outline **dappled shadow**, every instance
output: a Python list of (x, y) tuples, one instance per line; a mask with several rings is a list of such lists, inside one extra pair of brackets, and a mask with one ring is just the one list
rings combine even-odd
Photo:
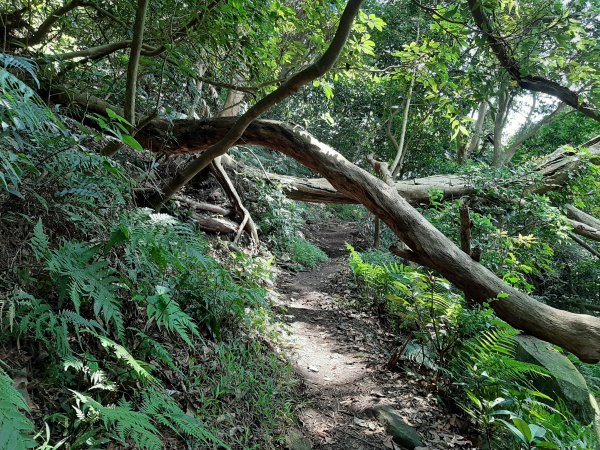
[(286, 322), (288, 353), (303, 383), (303, 395), (308, 404), (298, 413), (304, 435), (310, 439), (313, 449), (345, 450), (352, 449), (394, 448), (390, 437), (380, 423), (369, 414), (373, 407), (384, 405), (393, 408), (407, 424), (413, 426), (421, 435), (427, 449), (469, 449), (473, 447), (458, 433), (466, 422), (448, 410), (435, 394), (437, 387), (429, 374), (422, 375), (407, 362), (400, 363), (407, 370), (393, 373), (383, 369), (390, 355), (403, 338), (390, 332), (371, 314), (344, 307), (336, 299), (341, 292), (345, 305), (354, 294), (348, 287), (345, 242), (356, 243), (356, 224), (335, 222), (328, 224), (314, 223), (305, 230), (305, 237), (322, 247), (332, 259), (309, 272), (282, 273), (278, 278), (278, 285), (281, 292), (282, 319)]

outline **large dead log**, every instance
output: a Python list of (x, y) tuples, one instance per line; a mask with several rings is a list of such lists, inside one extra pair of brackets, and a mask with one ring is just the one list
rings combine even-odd
[[(337, 191), (326, 178), (303, 178), (269, 173), (241, 164), (229, 157), (224, 157), (223, 164), (232, 169), (247, 176), (264, 179), (281, 186), (282, 190), (289, 198), (306, 202), (331, 203), (359, 203), (358, 201)], [(429, 204), (432, 189), (442, 193), (445, 200), (455, 199), (475, 193), (475, 188), (466, 177), (455, 175), (437, 175), (428, 177), (397, 181), (393, 183), (398, 193), (414, 206)], [(561, 148), (541, 160), (528, 178), (540, 179), (527, 192), (531, 194), (541, 194), (561, 188), (583, 163), (582, 153), (569, 148)], [(570, 205), (566, 205), (567, 220), (573, 228), (573, 232), (581, 236), (600, 242), (600, 221)], [(600, 141), (593, 140), (591, 146), (588, 142), (585, 146), (589, 146), (589, 155), (597, 164), (600, 157)], [(506, 180), (506, 184), (524, 182), (524, 180)]]
[[(382, 219), (409, 248), (403, 255), (439, 272), (471, 298), (480, 303), (492, 301), (491, 306), (500, 317), (515, 327), (537, 337), (560, 346), (588, 362), (600, 362), (600, 318), (567, 312), (541, 303), (507, 284), (464, 252), (432, 225), (401, 196), (396, 186), (392, 187), (348, 161), (340, 154), (301, 129), (277, 121), (255, 120), (246, 129), (236, 144), (255, 144), (278, 151), (297, 160), (308, 168), (323, 176), (339, 194), (364, 205), (374, 214)], [(235, 121), (230, 117), (205, 120), (185, 120), (172, 122), (153, 120), (136, 136), (146, 147), (158, 153), (175, 154), (202, 152), (223, 138)], [(577, 152), (564, 149), (565, 157), (559, 161), (558, 154), (552, 154), (552, 160), (544, 164), (542, 175), (549, 178), (560, 176), (562, 167), (580, 164), (582, 158)], [(106, 107), (114, 107), (94, 97), (78, 96), (76, 103), (87, 105), (88, 110), (105, 111)], [(600, 146), (596, 140), (589, 149), (594, 156), (600, 156)], [(430, 187), (420, 190), (429, 195)], [(449, 189), (457, 188), (453, 184)]]
[[(597, 164), (600, 164), (600, 140), (596, 139), (582, 145), (590, 150), (585, 155), (573, 148), (560, 148), (540, 160), (537, 166), (527, 178), (540, 180), (528, 189), (529, 194), (541, 194), (561, 188), (578, 169), (587, 157)], [(222, 161), (228, 168), (233, 169), (245, 175), (265, 179), (280, 185), (289, 198), (306, 202), (331, 203), (358, 203), (355, 199), (346, 196), (337, 191), (326, 178), (303, 178), (264, 172), (254, 168), (240, 164), (231, 158), (227, 158)], [(395, 186), (399, 194), (413, 205), (429, 204), (432, 190), (440, 191), (445, 199), (456, 199), (476, 193), (476, 188), (468, 178), (458, 175), (433, 175), (433, 176), (396, 181)], [(578, 222), (582, 222), (593, 228), (597, 228), (584, 220), (578, 219), (571, 213), (567, 217)], [(528, 182), (528, 180), (513, 179), (505, 181), (506, 185), (522, 182)]]
[(600, 230), (600, 220), (597, 219), (572, 205), (566, 205), (565, 208), (568, 218), (573, 220), (584, 224), (593, 229)]
[[(288, 155), (324, 177), (338, 193), (364, 205), (374, 214), (381, 218), (410, 249), (405, 256), (442, 274), (468, 296), (481, 303), (490, 301), (498, 316), (521, 330), (571, 351), (584, 361), (593, 362), (600, 361), (600, 319), (588, 315), (576, 314), (550, 307), (537, 301), (507, 284), (490, 271), (463, 252), (450, 240), (434, 227), (400, 195), (396, 187), (392, 187), (348, 161), (332, 148), (320, 142), (298, 127), (293, 127), (276, 121), (256, 120), (248, 127), (240, 143), (261, 145)], [(154, 122), (145, 131), (144, 143), (155, 150), (170, 154), (201, 152), (222, 138), (232, 123), (229, 119), (215, 119), (204, 121), (181, 121), (170, 124)]]

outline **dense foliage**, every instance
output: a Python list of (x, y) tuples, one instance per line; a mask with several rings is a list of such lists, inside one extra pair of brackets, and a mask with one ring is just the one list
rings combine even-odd
[[(313, 269), (329, 259), (303, 230), (306, 222), (355, 221), (374, 251), (360, 254), (350, 246), (350, 265), (369, 307), (394, 331), (409, 336), (404, 357), (432, 372), (449, 390), (491, 448), (595, 448), (598, 444), (589, 424), (574, 419), (569, 407), (531, 387), (531, 378), (549, 376), (540, 367), (516, 360), (514, 346), (520, 332), (495, 316), (492, 309), (507, 293), (477, 304), (438, 274), (388, 255), (387, 248), (407, 236), (391, 230), (360, 206), (336, 205), (310, 207), (289, 199), (298, 183), (315, 174), (299, 162), (235, 139), (236, 170), (220, 171), (218, 162), (191, 178), (180, 197), (159, 211), (144, 207), (199, 159), (183, 154), (211, 133), (211, 119), (240, 115), (281, 91), (263, 115), (309, 130), (311, 144), (333, 155), (326, 143), (359, 168), (391, 182), (429, 176), (428, 198), (414, 203), (421, 215), (510, 288), (556, 308), (598, 316), (600, 301), (600, 157), (590, 152), (600, 131), (600, 4), (586, 0), (554, 1), (479, 0), (420, 2), (404, 0), (364, 1), (326, 74), (283, 93), (291, 77), (327, 55), (345, 8), (362, 2), (273, 0), (189, 1), (11, 0), (0, 7), (0, 448), (98, 448), (116, 443), (139, 448), (278, 448), (294, 415), (294, 376), (275, 351), (271, 307), (273, 263), (291, 270)], [(600, 370), (571, 356), (595, 396), (600, 390)], [(198, 227), (233, 235), (233, 243), (207, 238)], [(206, 127), (176, 135), (181, 118)], [(456, 179), (469, 188), (446, 196), (444, 192)], [(287, 175), (287, 186), (273, 182), (272, 174)], [(267, 127), (265, 145), (272, 144), (274, 130)], [(252, 240), (256, 229), (263, 247)], [(381, 216), (381, 204), (370, 209)]]

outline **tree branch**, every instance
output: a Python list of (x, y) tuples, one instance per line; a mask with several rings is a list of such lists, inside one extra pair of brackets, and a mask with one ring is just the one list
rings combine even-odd
[(540, 120), (531, 126), (525, 129), (519, 134), (508, 148), (503, 151), (502, 162), (504, 164), (510, 161), (524, 142), (536, 134), (543, 126), (552, 122), (564, 109), (567, 105), (561, 101), (553, 112), (545, 116)]
[(221, 140), (207, 149), (201, 156), (190, 164), (164, 188), (163, 192), (152, 199), (152, 206), (158, 208), (184, 186), (199, 172), (209, 165), (213, 159), (224, 154), (238, 141), (252, 121), (278, 103), (295, 93), (306, 84), (326, 73), (336, 62), (350, 34), (354, 20), (359, 11), (363, 0), (349, 0), (342, 15), (335, 35), (327, 50), (318, 60), (293, 76), (286, 81), (274, 91), (260, 100), (241, 116)]
[(512, 79), (516, 81), (521, 88), (536, 92), (544, 93), (555, 97), (585, 115), (597, 121), (600, 121), (600, 113), (586, 103), (580, 103), (578, 94), (554, 81), (542, 77), (530, 75), (524, 75), (516, 59), (510, 53), (509, 45), (501, 38), (493, 34), (491, 24), (481, 7), (481, 0), (468, 0), (469, 6), (473, 17), (477, 26), (484, 36), (501, 65), (509, 74)]
[(580, 245), (580, 246), (586, 250), (591, 254), (597, 258), (600, 259), (600, 251), (597, 250), (582, 239), (581, 239), (573, 233), (571, 232), (569, 235), (573, 241)]
[(51, 30), (54, 24), (58, 21), (61, 16), (63, 16), (72, 10), (81, 5), (81, 0), (73, 0), (52, 12), (49, 17), (44, 20), (38, 29), (30, 36), (25, 40), (27, 47), (36, 45), (42, 42), (46, 36)]

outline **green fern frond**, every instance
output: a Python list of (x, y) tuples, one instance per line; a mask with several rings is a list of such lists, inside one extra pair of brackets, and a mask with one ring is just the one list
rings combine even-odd
[(15, 69), (20, 70), (27, 73), (35, 82), (37, 87), (39, 87), (39, 81), (37, 77), (36, 68), (34, 64), (29, 60), (25, 58), (16, 56), (10, 54), (0, 53), (0, 64), (2, 64), (4, 70)]
[(23, 450), (37, 446), (35, 442), (30, 436), (33, 430), (33, 424), (21, 411), (28, 411), (28, 407), (20, 392), (13, 387), (12, 380), (4, 370), (0, 367), (0, 448), (5, 449)]
[(548, 376), (547, 372), (544, 368), (534, 364), (519, 361), (514, 358), (516, 342), (515, 338), (521, 332), (509, 326), (501, 326), (484, 332), (468, 341), (456, 357), (455, 364), (467, 373), (485, 373), (494, 378), (524, 385), (530, 385), (529, 378), (533, 376)]
[(124, 334), (124, 327), (120, 301), (116, 294), (118, 278), (116, 273), (106, 260), (100, 259), (94, 260), (98, 250), (86, 244), (77, 242), (66, 242), (60, 247), (56, 249), (50, 249), (48, 239), (43, 230), (41, 222), (38, 222), (34, 229), (34, 236), (31, 244), (37, 258), (45, 262), (45, 266), (51, 277), (57, 285), (61, 302), (69, 298), (73, 305), (76, 313), (80, 314), (81, 307), (84, 302), (93, 302), (93, 307), (96, 317), (102, 317), (107, 326), (111, 322), (114, 326), (118, 337), (122, 338)]
[(106, 337), (98, 334), (90, 330), (85, 331), (97, 337), (104, 348), (110, 353), (112, 352), (115, 357), (125, 362), (127, 366), (131, 368), (136, 374), (141, 381), (152, 383), (158, 383), (155, 377), (151, 375), (147, 364), (134, 358), (126, 348)]
[(33, 235), (31, 242), (32, 249), (36, 258), (38, 261), (43, 260), (49, 257), (50, 253), (50, 247), (48, 238), (43, 229), (43, 225), (41, 219), (39, 219), (34, 228)]
[(72, 391), (76, 399), (77, 404), (76, 409), (81, 420), (87, 420), (93, 423), (98, 420), (102, 421), (107, 431), (113, 431), (114, 435), (122, 444), (127, 445), (130, 443), (135, 447), (146, 450), (162, 450), (163, 445), (160, 433), (146, 414), (132, 410), (130, 404), (124, 401), (120, 402), (119, 406), (104, 406), (90, 397), (75, 391)]
[(137, 329), (136, 337), (140, 339), (142, 347), (147, 347), (150, 355), (158, 360), (163, 363), (170, 368), (175, 371), (180, 372), (175, 363), (173, 356), (164, 346), (141, 331)]
[(189, 335), (199, 336), (200, 334), (196, 325), (191, 317), (180, 309), (179, 305), (170, 297), (168, 288), (161, 286), (156, 286), (156, 294), (148, 297), (148, 302), (147, 311), (149, 319), (155, 321), (159, 327), (164, 327), (167, 331), (176, 332), (189, 347), (194, 347)]
[(69, 333), (67, 323), (68, 318), (60, 314), (56, 314), (48, 304), (26, 293), (20, 293), (15, 297), (18, 310), (18, 332), (27, 336), (32, 336), (45, 345), (51, 354), (57, 354), (61, 357), (69, 357), (72, 353), (69, 338)]
[(157, 391), (151, 391), (143, 394), (143, 403), (141, 411), (163, 426), (172, 430), (175, 432), (200, 441), (204, 443), (210, 442), (215, 443), (224, 448), (228, 448), (223, 442), (207, 430), (205, 426), (200, 420), (185, 413), (173, 399), (163, 392)]

